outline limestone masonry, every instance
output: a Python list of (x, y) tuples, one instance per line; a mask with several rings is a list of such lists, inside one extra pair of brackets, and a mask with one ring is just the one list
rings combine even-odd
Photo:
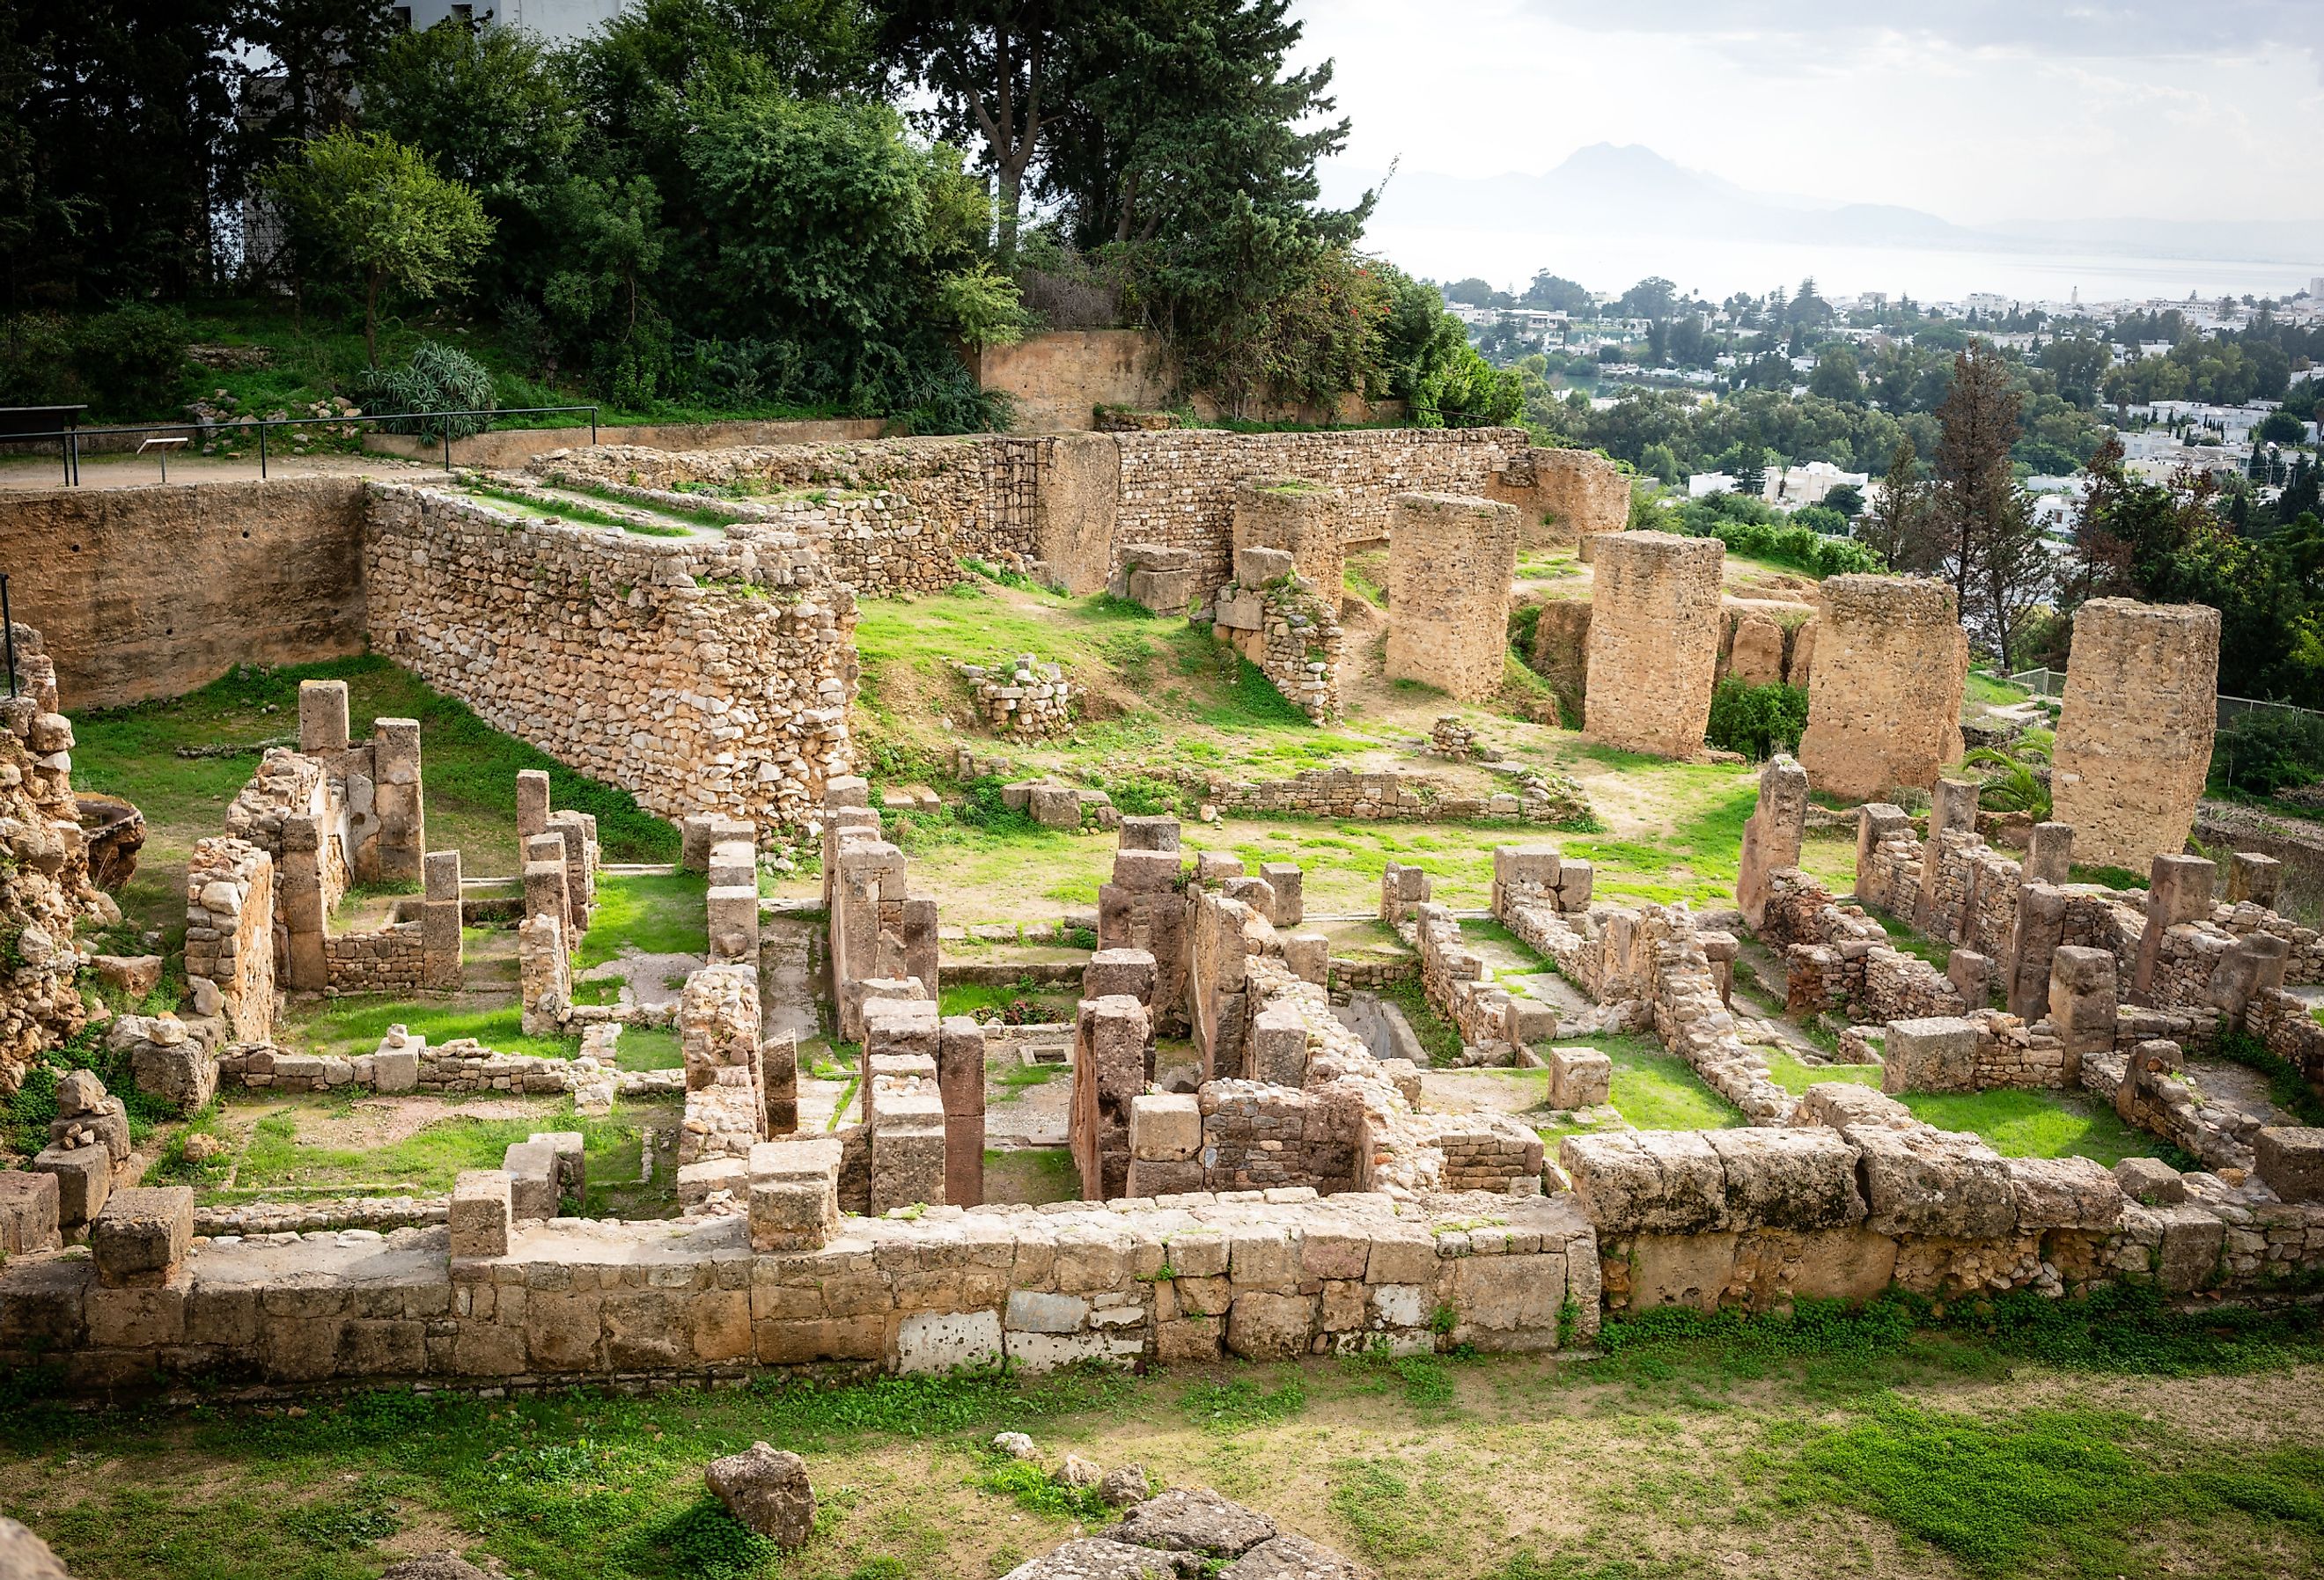
[(2218, 611), (2203, 605), (2152, 605), (2113, 597), (2090, 600), (2078, 611), (2053, 755), (2054, 816), (2077, 828), (2077, 857), (2085, 864), (2140, 869), (2153, 853), (2182, 848), (2208, 773), (2217, 716), (2217, 676), (2220, 626)]
[(1944, 766), (1960, 759), (1963, 747), (1959, 721), (1969, 660), (1967, 635), (1960, 624), (1954, 588), (1938, 579), (1850, 575), (1826, 578), (1820, 589), (1808, 721), (1798, 754), (1815, 789), (1849, 799), (1883, 799), (1900, 788), (1929, 789)]
[(1684, 759), (1702, 752), (1721, 634), (1720, 582), (1725, 547), (1715, 540), (1689, 538), (1655, 531), (1616, 533), (1598, 540), (1588, 651), (1586, 731), (1595, 739), (1628, 749)]

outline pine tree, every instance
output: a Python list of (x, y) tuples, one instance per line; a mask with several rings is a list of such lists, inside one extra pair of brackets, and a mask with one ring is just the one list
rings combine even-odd
[(1956, 356), (1952, 385), (1937, 413), (1943, 432), (1936, 459), (1936, 507), (1943, 535), (1945, 560), (1956, 587), (1963, 620), (1985, 629), (2006, 669), (2012, 667), (2016, 632), (2034, 603), (2053, 580), (2050, 558), (2010, 469), (2010, 450), (2018, 437), (2020, 397), (2006, 361), (1989, 343), (1977, 342)]
[(1766, 478), (1763, 452), (1757, 447), (1748, 447), (1735, 472), (1734, 493), (1757, 500), (1764, 494)]
[(1901, 571), (1925, 570), (1934, 566), (1930, 536), (1931, 514), (1928, 485), (1919, 476), (1918, 456), (1910, 439), (1898, 443), (1873, 504), (1857, 524), (1856, 536), (1885, 559), (1892, 568)]

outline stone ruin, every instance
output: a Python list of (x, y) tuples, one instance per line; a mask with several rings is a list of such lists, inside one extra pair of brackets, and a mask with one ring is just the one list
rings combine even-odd
[(2220, 627), (2218, 611), (2204, 605), (2155, 605), (2113, 598), (2092, 599), (2078, 609), (2052, 764), (2054, 816), (2076, 827), (2079, 858), (2086, 864), (2136, 869), (2152, 853), (2183, 848), (2208, 773), (2217, 718), (2217, 677)]
[(1963, 749), (1960, 716), (1969, 663), (1967, 635), (1960, 624), (1954, 588), (1934, 578), (1849, 575), (1827, 578), (1821, 587), (1807, 725), (1798, 754), (1814, 789), (1856, 800), (1888, 797), (1900, 788), (1929, 790), (1945, 766), (1959, 760)]
[(958, 670), (969, 687), (977, 713), (996, 732), (1016, 738), (1045, 738), (1071, 729), (1074, 688), (1061, 667), (1028, 651), (995, 666), (961, 664)]
[(111, 927), (122, 919), (118, 907), (92, 879), (89, 844), (79, 821), (71, 780), (72, 725), (59, 709), (54, 670), (32, 628), (19, 624), (13, 629), (17, 649), (16, 696), (0, 699), (0, 1095), (15, 1092), (28, 1066), (44, 1050), (80, 1031), (89, 1015), (74, 979), (88, 957), (75, 943), (75, 931), (85, 924)]
[(1388, 586), (1389, 621), (1385, 670), (1388, 678), (1419, 679), (1464, 701), (1482, 701), (1499, 692), (1506, 672), (1509, 596), (1519, 537), (1517, 512), (1512, 505), (1456, 495), (1412, 493), (1397, 494), (1391, 504)]
[(1527, 539), (1554, 544), (1578, 544), (1585, 560), (1595, 538), (1625, 530), (1631, 505), (1631, 480), (1618, 465), (1591, 451), (1529, 448), (1514, 453), (1493, 473), (1484, 491), (1487, 497), (1510, 504), (1529, 514)]
[(1817, 610), (1814, 605), (1772, 598), (1721, 596), (1723, 632), (1715, 679), (1732, 679), (1748, 686), (1784, 684), (1803, 688), (1809, 686), (1817, 634)]
[(1343, 575), (1344, 506), (1336, 491), (1289, 478), (1263, 478), (1239, 485), (1234, 501), (1232, 578), (1215, 594), (1213, 628), (1316, 724), (1337, 721), (1342, 712), (1338, 677), (1342, 650), (1340, 603)]
[(1720, 589), (1725, 548), (1720, 541), (1653, 531), (1615, 533), (1600, 540), (1596, 556), (1587, 663), (1586, 733), (1607, 745), (1686, 759), (1702, 753), (1722, 632)]
[(861, 1041), (864, 1039), (864, 1003), (872, 997), (934, 997), (936, 989), (938, 949), (935, 901), (911, 893), (903, 853), (882, 837), (879, 816), (869, 808), (866, 782), (853, 778), (834, 782), (825, 832), (825, 883), (830, 924), (830, 954), (840, 1040)]

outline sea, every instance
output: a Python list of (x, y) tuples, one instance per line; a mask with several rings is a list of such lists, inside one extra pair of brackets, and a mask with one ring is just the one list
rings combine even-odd
[(2307, 263), (2128, 255), (2107, 251), (2027, 250), (1959, 251), (1679, 236), (1400, 226), (1376, 223), (1368, 227), (1366, 245), (1411, 273), (1440, 281), (1473, 277), (1521, 291), (1536, 271), (1545, 270), (1598, 291), (1618, 291), (1657, 274), (1705, 300), (1718, 301), (1738, 291), (1760, 296), (1779, 284), (1788, 291), (1812, 275), (1826, 298), (1880, 291), (1921, 301), (1960, 301), (1972, 292), (1991, 292), (2022, 301), (2142, 302), (2152, 299), (2217, 300), (2220, 296), (2289, 298), (2324, 273), (2324, 257)]

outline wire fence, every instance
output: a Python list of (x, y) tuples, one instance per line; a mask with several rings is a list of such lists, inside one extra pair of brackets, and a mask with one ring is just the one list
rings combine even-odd
[(495, 430), (499, 418), (587, 414), (592, 446), (597, 442), (599, 406), (594, 404), (530, 408), (471, 409), (347, 416), (245, 419), (208, 423), (194, 422), (61, 428), (52, 431), (6, 434), (8, 443), (58, 441), (67, 486), (78, 486), (83, 439), (127, 435), (181, 435), (212, 443), (237, 434), (255, 434), (262, 478), (267, 476), (270, 455), (268, 434), (277, 430), (307, 427), (405, 424), (400, 431), (440, 440), (443, 464), (449, 470), (456, 428), (467, 420), (482, 420), (456, 437), (464, 438)]
[[(2238, 718), (2263, 712), (2278, 716), (2324, 719), (2324, 711), (2273, 701), (2220, 695), (2217, 697), (2217, 723), (2223, 727)], [(2045, 668), (2037, 668), (2007, 675), (2007, 682), (2039, 697), (2055, 699), (2063, 697), (2066, 672)]]

